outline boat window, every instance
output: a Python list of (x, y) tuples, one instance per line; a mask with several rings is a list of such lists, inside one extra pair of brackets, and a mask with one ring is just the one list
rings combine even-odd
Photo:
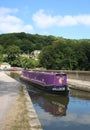
[(65, 76), (67, 74), (63, 73), (57, 73), (56, 76), (61, 76), (59, 75), (63, 76), (61, 75)]

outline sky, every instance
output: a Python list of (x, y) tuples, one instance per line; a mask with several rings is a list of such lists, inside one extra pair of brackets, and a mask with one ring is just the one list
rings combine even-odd
[(90, 39), (90, 0), (0, 0), (0, 34), (4, 34), (18, 32), (23, 32), (33, 34), (48, 35), (52, 35), (54, 36), (67, 38), (74, 39)]

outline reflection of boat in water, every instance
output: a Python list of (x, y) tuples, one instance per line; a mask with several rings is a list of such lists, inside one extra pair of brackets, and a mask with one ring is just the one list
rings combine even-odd
[(44, 112), (49, 112), (51, 114), (55, 116), (65, 116), (66, 114), (67, 106), (69, 102), (69, 97), (54, 96), (49, 94), (45, 94), (41, 93), (43, 94), (38, 94), (31, 92), (30, 93), (30, 97), (31, 97), (34, 104), (36, 103), (37, 104), (43, 109), (46, 111)]

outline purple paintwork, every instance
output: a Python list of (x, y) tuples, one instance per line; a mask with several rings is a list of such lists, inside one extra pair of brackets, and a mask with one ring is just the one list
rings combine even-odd
[(67, 85), (67, 78), (66, 74), (62, 74), (58, 73), (60, 74), (56, 73), (53, 73), (49, 72), (51, 73), (47, 72), (42, 72), (32, 71), (28, 71), (24, 70), (23, 72), (23, 76), (27, 77), (31, 80), (34, 80), (38, 82), (42, 82), (44, 85), (49, 86), (63, 86)]

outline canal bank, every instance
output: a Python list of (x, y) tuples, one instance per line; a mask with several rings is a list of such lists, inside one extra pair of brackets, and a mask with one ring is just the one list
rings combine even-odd
[(67, 79), (67, 83), (69, 88), (83, 91), (88, 92), (90, 92), (90, 82), (88, 81), (79, 80), (71, 79)]
[[(26, 130), (24, 129), (31, 130), (42, 130), (41, 125), (38, 119), (37, 115), (35, 111), (31, 100), (26, 90), (24, 85), (24, 94), (23, 92), (21, 83), (18, 82), (12, 78), (8, 76), (3, 72), (0, 72), (0, 130), (12, 130), (14, 126), (18, 130)], [(25, 125), (27, 125), (26, 129), (25, 126)], [(25, 124), (26, 121), (27, 124)], [(21, 122), (22, 120), (22, 124)], [(22, 127), (23, 125), (23, 129)], [(27, 108), (24, 108), (25, 107)], [(24, 122), (23, 121), (24, 119)]]

